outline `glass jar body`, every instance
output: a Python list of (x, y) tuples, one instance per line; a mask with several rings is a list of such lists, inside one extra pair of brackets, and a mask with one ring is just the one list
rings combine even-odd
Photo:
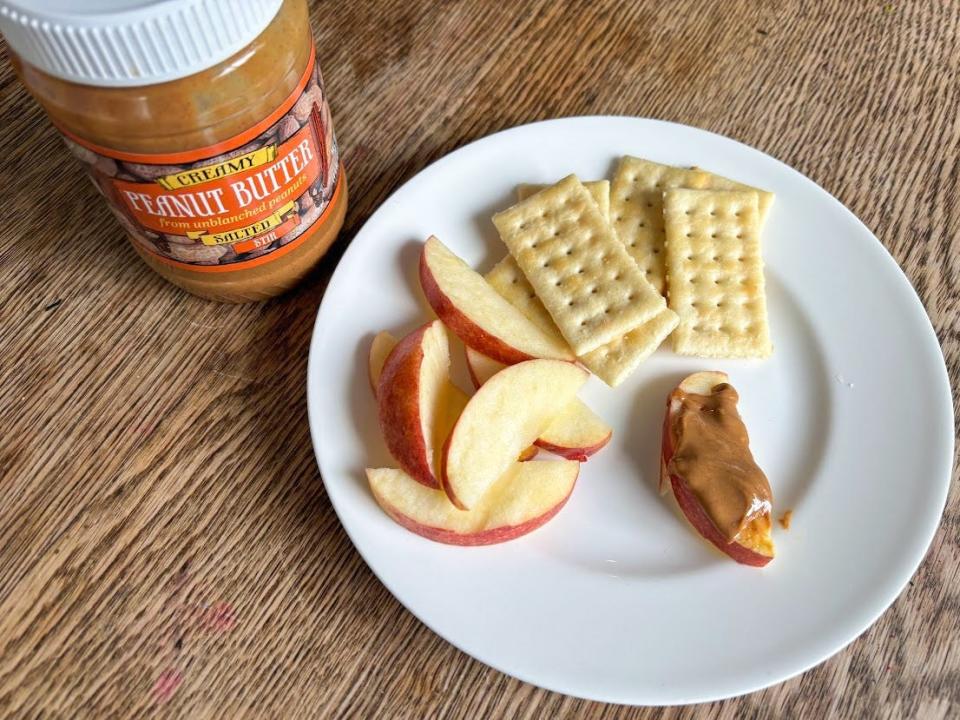
[(164, 277), (194, 294), (223, 301), (259, 300), (279, 294), (298, 282), (329, 248), (342, 226), (347, 204), (346, 184), (314, 49), (305, 0), (285, 0), (273, 20), (251, 43), (224, 61), (189, 76), (157, 84), (128, 87), (83, 85), (56, 78), (13, 56), (22, 80), (87, 167), (142, 259)]

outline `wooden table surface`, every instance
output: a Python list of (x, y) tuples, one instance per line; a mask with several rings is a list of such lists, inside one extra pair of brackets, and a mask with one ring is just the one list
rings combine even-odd
[(141, 263), (48, 122), (3, 63), (0, 78), (0, 185), (4, 190), (0, 250), (0, 716), (16, 718), (149, 717), (670, 717), (956, 717), (960, 710), (958, 498), (954, 491), (930, 552), (908, 588), (879, 622), (843, 652), (798, 678), (740, 699), (683, 709), (629, 709), (590, 703), (543, 691), (487, 668), (433, 635), (389, 595), (355, 552), (325, 495), (308, 434), (304, 383), (308, 344), (318, 304), (343, 248), (391, 191), (433, 160), (478, 137), (528, 121), (578, 114), (626, 114), (669, 119), (722, 133), (766, 151), (812, 178), (854, 211), (881, 239), (916, 286), (942, 342), (953, 384), (960, 370), (960, 82), (960, 2), (757, 1), (517, 2), (390, 0), (335, 3), (316, 3), (312, 19), (351, 187), (351, 209), (338, 247), (296, 292), (262, 305), (225, 306), (194, 299), (164, 282)]

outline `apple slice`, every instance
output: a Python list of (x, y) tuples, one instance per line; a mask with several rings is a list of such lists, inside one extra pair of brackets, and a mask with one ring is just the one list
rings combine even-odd
[(612, 428), (607, 424), (579, 399), (575, 399), (564, 408), (535, 442), (536, 446), (567, 459), (584, 462), (608, 444), (612, 436)]
[(403, 527), (430, 540), (455, 545), (482, 545), (504, 542), (528, 533), (544, 524), (557, 514), (572, 493), (580, 466), (573, 461), (514, 463), (495, 483), (471, 511), (455, 509), (443, 492), (426, 488), (398, 469), (366, 469), (367, 477), (375, 499), (388, 515)]
[(421, 254), (419, 271), (421, 286), (428, 302), (441, 320), (467, 345), (502, 363), (512, 364), (536, 358), (545, 358), (571, 361), (575, 359), (570, 350), (558, 335), (554, 337), (548, 335), (494, 290), (488, 282), (434, 237), (430, 237), (425, 243)]
[(531, 445), (524, 449), (520, 454), (518, 458), (518, 462), (524, 462), (529, 461), (535, 458), (538, 454), (538, 449), (535, 445)]
[[(387, 331), (382, 331), (375, 336), (370, 348), (368, 358), (368, 372), (375, 400), (377, 396), (377, 388), (385, 360), (397, 343), (393, 335)], [(451, 382), (445, 390), (448, 404), (441, 413), (437, 413), (438, 428), (435, 434), (437, 440), (445, 439), (462, 410), (465, 406), (470, 397)], [(531, 445), (523, 450), (517, 460), (521, 462), (531, 460), (537, 456), (538, 450), (537, 446)], [(442, 446), (442, 441), (435, 448)], [(434, 468), (439, 466), (435, 461)]]
[(368, 373), (371, 389), (376, 398), (379, 379), (386, 359), (397, 343), (396, 339), (392, 334), (387, 331), (381, 331), (374, 338), (369, 349), (368, 360)]
[[(608, 444), (612, 436), (612, 429), (584, 403), (578, 399), (574, 399), (550, 424), (544, 432), (535, 442), (536, 446), (570, 460), (584, 461)], [(491, 377), (504, 368), (502, 364), (466, 346), (465, 350), (467, 367), (474, 386), (478, 388)]]
[(588, 373), (577, 365), (565, 361), (538, 359), (519, 363), (503, 369), (484, 384), (471, 399), (457, 421), (444, 446), (441, 470), (441, 484), (453, 504), (464, 510), (474, 507), (490, 487), (510, 467), (522, 450), (539, 437), (552, 421), (573, 399), (588, 377)]
[(479, 389), (484, 383), (506, 366), (499, 362), (468, 346), (464, 346), (465, 350), (465, 359), (469, 375), (475, 389)]
[(715, 386), (729, 382), (728, 375), (720, 372), (699, 372), (688, 376), (668, 398), (662, 433), (660, 487), (662, 492), (667, 480), (682, 513), (697, 532), (720, 550), (739, 563), (751, 566), (762, 567), (775, 557), (771, 531), (772, 525), (769, 511), (755, 517), (742, 529), (733, 542), (729, 542), (710, 517), (685, 479), (667, 471), (674, 449), (674, 439), (672, 433), (672, 415), (680, 409), (679, 393), (709, 395)]
[(437, 320), (422, 326), (399, 341), (387, 357), (379, 377), (377, 392), (380, 426), (388, 448), (395, 459), (411, 477), (429, 487), (440, 488), (437, 471), (439, 451), (467, 400), (467, 396), (449, 381), (450, 356), (444, 324)]

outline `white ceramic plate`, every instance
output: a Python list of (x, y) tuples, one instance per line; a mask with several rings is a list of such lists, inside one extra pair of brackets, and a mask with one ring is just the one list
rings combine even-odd
[[(953, 426), (951, 395), (941, 350), (923, 307), (904, 275), (872, 233), (833, 197), (797, 172), (755, 149), (701, 130), (657, 121), (618, 117), (588, 117), (549, 121), (511, 129), (470, 144), (433, 164), (404, 185), (373, 215), (346, 251), (323, 299), (312, 341), (308, 373), (308, 399), (312, 437), (329, 497), (355, 546), (386, 587), (431, 629), (472, 656), (508, 674), (559, 692), (609, 702), (658, 705), (712, 700), (749, 692), (791, 677), (832, 655), (866, 629), (898, 595), (924, 556), (943, 510), (952, 466)], [(505, 253), (489, 217), (511, 203), (516, 183), (553, 181), (573, 171), (584, 180), (608, 176), (623, 153), (677, 165), (696, 165), (775, 192), (777, 198), (763, 235), (774, 356), (766, 361), (712, 361), (678, 357), (665, 347), (615, 391), (593, 378), (580, 396), (615, 428), (612, 444), (584, 465), (571, 501), (551, 523), (524, 538), (498, 546), (463, 548), (432, 543), (397, 526), (378, 508), (365, 483), (364, 467), (393, 466), (380, 437), (365, 368), (369, 340), (382, 328), (400, 335), (426, 320), (415, 271), (421, 241), (433, 233), (474, 266), (484, 270)], [(764, 570), (739, 566), (700, 540), (656, 491), (661, 415), (666, 394), (684, 375), (701, 368), (727, 371), (739, 393), (755, 456), (771, 480), (777, 513), (793, 509), (791, 530), (775, 529), (778, 557)]]

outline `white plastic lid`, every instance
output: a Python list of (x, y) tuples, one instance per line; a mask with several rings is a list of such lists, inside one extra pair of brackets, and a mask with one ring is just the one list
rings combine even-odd
[(271, 22), (284, 0), (0, 0), (0, 30), (13, 50), (26, 62), (54, 76), (80, 84), (121, 87), (153, 84), (185, 77), (223, 61), (251, 42)]

